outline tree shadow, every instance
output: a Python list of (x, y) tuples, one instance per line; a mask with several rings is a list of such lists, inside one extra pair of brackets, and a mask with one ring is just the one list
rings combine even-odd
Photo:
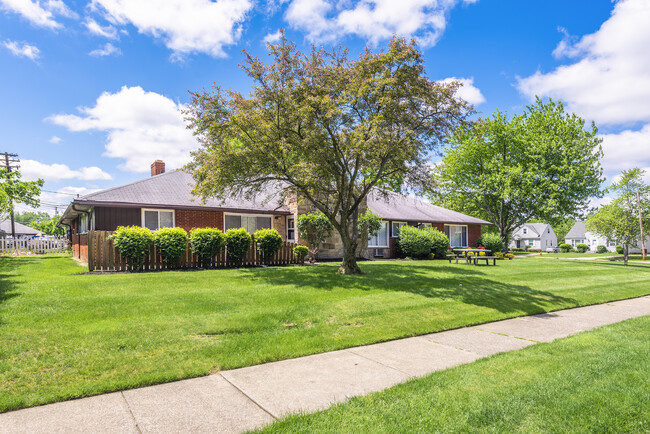
[[(11, 272), (20, 266), (17, 259), (12, 257), (0, 256), (0, 305), (4, 303), (8, 300), (17, 296), (20, 295), (16, 290), (16, 275)], [(0, 318), (0, 324), (4, 323), (1, 316)]]
[(343, 288), (367, 291), (371, 290), (405, 292), (428, 298), (453, 301), (494, 309), (504, 313), (523, 312), (527, 314), (533, 314), (546, 312), (559, 306), (570, 307), (579, 304), (575, 299), (562, 296), (551, 292), (535, 289), (525, 285), (496, 281), (478, 267), (461, 264), (437, 266), (414, 262), (405, 266), (385, 262), (372, 268), (366, 267), (367, 274), (359, 276), (342, 276), (335, 273), (332, 267), (317, 266), (307, 267), (272, 267), (264, 269), (249, 269), (243, 271), (248, 278), (275, 285), (287, 285), (297, 288), (314, 288), (320, 290), (330, 291), (336, 288)]

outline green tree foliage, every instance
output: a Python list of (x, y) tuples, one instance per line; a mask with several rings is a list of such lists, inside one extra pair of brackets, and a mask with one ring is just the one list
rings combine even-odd
[(268, 45), (271, 62), (267, 64), (245, 52), (243, 69), (255, 85), (247, 95), (217, 87), (211, 92), (195, 92), (187, 112), (190, 125), (202, 145), (187, 168), (197, 182), (193, 193), (204, 198), (241, 194), (252, 195), (261, 191), (271, 182), (283, 182), (289, 192), (295, 193), (324, 214), (341, 237), (345, 257), (338, 272), (345, 274), (361, 273), (356, 261), (360, 207), (370, 191), (376, 186), (418, 186), (429, 180), (427, 175), (430, 157), (456, 124), (465, 121), (473, 109), (456, 95), (460, 82), (445, 83), (432, 81), (425, 76), (423, 57), (415, 43), (394, 36), (386, 50), (376, 53), (365, 49), (355, 61), (350, 59), (346, 50), (336, 49), (330, 52), (314, 47), (310, 53), (301, 53), (283, 35), (277, 45)]
[(302, 245), (298, 245), (293, 248), (293, 250), (294, 254), (298, 263), (303, 264), (305, 258), (309, 252), (309, 250), (307, 246)]
[(177, 266), (180, 259), (186, 252), (188, 239), (187, 233), (184, 229), (177, 227), (159, 228), (153, 233), (154, 241), (158, 251), (168, 266)]
[(48, 214), (48, 219), (44, 219), (40, 221), (35, 221), (27, 225), (28, 226), (41, 232), (48, 235), (57, 236), (61, 236), (65, 235), (65, 227), (57, 226), (59, 219), (58, 217), (50, 218)]
[(312, 249), (314, 257), (318, 258), (318, 249), (321, 243), (331, 236), (334, 230), (332, 223), (328, 217), (321, 211), (316, 211), (299, 215), (297, 221), (297, 226), (299, 237), (307, 241)]
[(270, 262), (280, 249), (282, 246), (283, 241), (281, 236), (276, 229), (259, 229), (253, 234), (257, 245), (257, 249), (265, 263)]
[[(650, 188), (644, 183), (643, 179), (645, 172), (637, 168), (623, 171), (618, 182), (613, 183), (607, 190), (617, 196), (610, 204), (601, 206), (596, 212), (589, 217), (586, 223), (587, 230), (610, 240), (615, 240), (623, 246), (624, 261), (627, 266), (629, 246), (637, 246), (642, 239), (641, 232), (641, 222), (646, 228), (650, 220)], [(643, 220), (640, 222), (640, 215)]]
[(15, 204), (23, 204), (34, 207), (38, 207), (39, 203), (39, 195), (44, 182), (41, 178), (36, 181), (20, 181), (21, 175), (19, 171), (9, 171), (4, 168), (0, 168), (0, 217), (3, 217), (13, 212), (13, 208)]
[(152, 233), (149, 229), (137, 226), (120, 226), (110, 237), (113, 241), (115, 246), (122, 257), (126, 259), (128, 265), (139, 271), (142, 267), (144, 260), (149, 253), (154, 241), (154, 237)]
[(225, 238), (227, 254), (228, 258), (236, 264), (240, 266), (252, 242), (252, 236), (243, 228), (234, 229), (234, 228), (226, 231)]
[(16, 222), (26, 225), (31, 227), (32, 224), (44, 221), (47, 221), (51, 219), (51, 217), (48, 213), (44, 212), (30, 212), (26, 211), (21, 213), (22, 212), (15, 213), (14, 217)]
[(491, 233), (487, 233), (481, 235), (477, 241), (477, 246), (482, 246), (489, 250), (493, 253), (500, 252), (504, 252), (506, 249), (502, 238), (497, 234)]
[(445, 151), (441, 164), (437, 166), (434, 177), (438, 187), (431, 194), (432, 200), (458, 211), (486, 219), (495, 225), (505, 245), (509, 244), (513, 230), (533, 218), (552, 222), (559, 218), (579, 218), (587, 208), (590, 197), (601, 197), (600, 185), (603, 179), (600, 163), (602, 152), (595, 124), (586, 129), (584, 120), (574, 114), (565, 113), (563, 104), (551, 101), (545, 103), (539, 98), (535, 104), (527, 107), (524, 113), (508, 119), (505, 114), (498, 112), (469, 126), (459, 125), (450, 138), (451, 146)]
[(214, 258), (225, 244), (225, 236), (222, 231), (217, 228), (195, 228), (190, 231), (190, 245), (193, 252), (201, 259), (202, 265), (205, 269), (210, 266), (212, 258)]
[(369, 210), (366, 211), (366, 212), (359, 216), (358, 223), (359, 229), (359, 233), (367, 238), (375, 236), (381, 229), (384, 222), (378, 215)]

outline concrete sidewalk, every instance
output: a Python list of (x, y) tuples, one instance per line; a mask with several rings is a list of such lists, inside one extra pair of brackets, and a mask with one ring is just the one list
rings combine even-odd
[(540, 342), (547, 342), (605, 325), (650, 314), (650, 296), (507, 320), (417, 337), (398, 340), (222, 372), (215, 375), (58, 403), (0, 414), (0, 433), (143, 432), (239, 432), (263, 426), (282, 416), (300, 411), (310, 412), (322, 409), (351, 397), (381, 390), (415, 377), (469, 362), (501, 352), (516, 350)]

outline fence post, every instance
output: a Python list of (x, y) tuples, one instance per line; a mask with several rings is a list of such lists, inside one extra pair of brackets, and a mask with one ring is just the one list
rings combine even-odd
[(94, 256), (95, 258), (93, 246), (94, 248), (94, 231), (88, 231), (88, 242), (87, 240), (88, 246), (87, 245), (88, 251), (88, 265), (89, 271), (93, 271), (94, 269)]

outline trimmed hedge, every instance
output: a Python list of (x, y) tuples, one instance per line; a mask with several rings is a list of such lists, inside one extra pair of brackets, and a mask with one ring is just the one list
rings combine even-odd
[(169, 227), (167, 228), (161, 228), (153, 232), (154, 245), (155, 244), (159, 253), (167, 264), (173, 266), (177, 266), (180, 259), (186, 252), (188, 238), (187, 233), (184, 229), (177, 227)]
[(562, 244), (559, 246), (562, 253), (568, 253), (573, 251), (573, 248), (571, 244), (565, 244), (567, 243), (563, 244)]
[(234, 228), (225, 232), (225, 239), (227, 251), (227, 255), (229, 259), (240, 266), (252, 242), (252, 236), (243, 228), (234, 229)]
[(257, 249), (265, 263), (270, 262), (282, 246), (283, 239), (276, 229), (259, 229), (254, 233), (254, 237), (257, 244)]
[(293, 250), (294, 254), (298, 262), (298, 263), (303, 264), (304, 260), (307, 255), (309, 251), (308, 247), (303, 245), (298, 245), (293, 248)]
[(607, 253), (608, 251), (606, 246), (604, 245), (598, 245), (597, 248), (597, 253)]
[(431, 253), (431, 240), (428, 234), (424, 231), (412, 226), (403, 226), (400, 231), (397, 241), (401, 251), (405, 256), (415, 258), (425, 258)]
[(206, 267), (210, 265), (212, 258), (216, 256), (225, 244), (225, 236), (222, 231), (217, 228), (195, 228), (190, 231), (190, 237), (189, 237), (191, 249), (201, 260), (202, 266)]
[(589, 248), (590, 247), (586, 244), (583, 244), (581, 243), (576, 245), (576, 250), (581, 253), (585, 253)]
[(138, 226), (119, 226), (115, 232), (109, 238), (113, 240), (115, 246), (122, 257), (126, 259), (128, 265), (134, 267), (139, 270), (142, 267), (144, 260), (147, 256), (154, 241), (154, 237), (152, 233), (149, 229)]
[(445, 258), (449, 247), (449, 240), (447, 236), (436, 228), (429, 227), (421, 229), (426, 235), (428, 237), (430, 244), (430, 248), (429, 253), (434, 255), (434, 257), (438, 259)]
[(492, 253), (503, 252), (505, 246), (502, 239), (498, 234), (491, 233), (482, 234), (477, 241), (477, 245), (485, 247), (487, 249), (491, 250)]

